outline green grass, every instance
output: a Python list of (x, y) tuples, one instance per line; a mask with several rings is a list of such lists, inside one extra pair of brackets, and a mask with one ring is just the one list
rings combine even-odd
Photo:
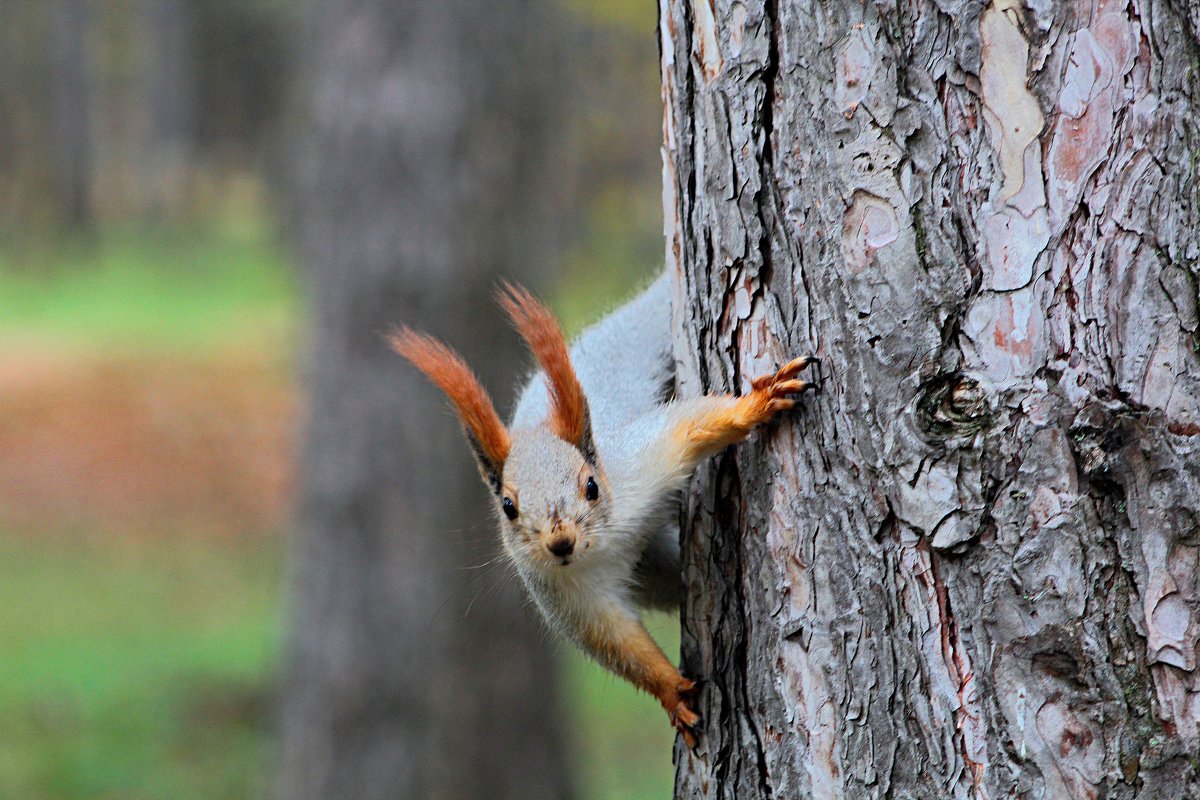
[[(277, 668), (281, 589), (281, 542), (273, 538), (236, 542), (201, 539), (97, 541), (61, 536), (37, 538), (0, 533), (0, 732), (0, 798), (31, 800), (82, 800), (89, 797), (128, 800), (243, 800), (265, 796), (271, 743), (267, 729)], [(673, 774), (671, 763), (672, 732), (658, 704), (564, 646), (562, 650), (567, 692), (577, 705), (567, 716), (577, 724), (579, 785), (592, 800), (650, 800), (671, 797)], [(656, 617), (652, 628), (669, 654), (678, 650), (674, 618)]]
[(293, 272), (269, 236), (251, 226), (241, 228), (226, 226), (206, 229), (109, 231), (92, 238), (64, 242), (53, 248), (0, 251), (0, 339), (82, 346), (133, 347), (141, 351), (193, 349), (248, 336), (284, 340), (296, 317), (299, 297)]
[(261, 793), (268, 743), (262, 723), (274, 675), (279, 609), (279, 557), (277, 541), (231, 543), (186, 540), (90, 541), (76, 537), (30, 537), (0, 535), (0, 719), (0, 796), (30, 800), (78, 798), (247, 798)]
[[(0, 798), (72, 800), (87, 798), (248, 798), (264, 794), (269, 739), (262, 725), (273, 691), (280, 598), (278, 539), (233, 543), (187, 537), (183, 531), (163, 531), (161, 538), (93, 538), (78, 532), (0, 531)], [(268, 347), (281, 347), (298, 313), (293, 273), (262, 228), (245, 222), (218, 227), (168, 230), (109, 230), (92, 237), (0, 249), (0, 351), (21, 355), (48, 347), (93, 352), (129, 351), (151, 362), (254, 336)]]

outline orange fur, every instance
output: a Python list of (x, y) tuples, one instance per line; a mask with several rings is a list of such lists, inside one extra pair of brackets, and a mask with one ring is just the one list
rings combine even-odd
[(674, 443), (682, 452), (685, 463), (695, 463), (745, 438), (762, 419), (762, 406), (752, 394), (741, 398), (726, 398), (722, 397), (704, 398), (712, 402), (706, 402), (698, 414), (690, 416), (679, 424), (672, 433)]
[(702, 398), (696, 403), (697, 411), (678, 423), (672, 433), (672, 442), (680, 451), (685, 464), (693, 464), (747, 437), (755, 427), (771, 420), (778, 412), (792, 408), (796, 402), (791, 396), (802, 393), (812, 385), (795, 379), (795, 375), (812, 362), (812, 358), (798, 358), (789, 362), (774, 374), (753, 379), (751, 392), (743, 397), (715, 396)]
[(498, 469), (503, 466), (511, 446), (509, 434), (499, 417), (489, 396), (472, 371), (458, 354), (445, 344), (430, 336), (403, 327), (389, 335), (388, 340), (393, 349), (411, 362), (448, 396), (455, 407), (462, 422), (467, 428), (487, 459)]
[(570, 360), (568, 347), (553, 312), (523, 288), (505, 283), (499, 294), (499, 301), (528, 345), (545, 373), (551, 401), (550, 428), (557, 436), (577, 446), (581, 447), (588, 432), (588, 416), (586, 399)]
[(611, 612), (603, 613), (582, 631), (582, 642), (585, 648), (603, 665), (656, 698), (667, 712), (673, 724), (684, 736), (690, 746), (694, 744), (694, 736), (691, 730), (699, 721), (698, 715), (690, 708), (689, 699), (695, 687), (693, 682), (683, 677), (638, 620), (621, 614)]

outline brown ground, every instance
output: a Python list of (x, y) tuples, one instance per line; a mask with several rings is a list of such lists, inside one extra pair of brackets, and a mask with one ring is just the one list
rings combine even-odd
[(83, 533), (243, 535), (277, 531), (286, 523), (291, 494), (297, 400), (288, 368), (271, 355), (233, 352), (189, 357), (15, 352), (7, 347), (0, 355), (0, 527), (17, 532), (76, 531)]

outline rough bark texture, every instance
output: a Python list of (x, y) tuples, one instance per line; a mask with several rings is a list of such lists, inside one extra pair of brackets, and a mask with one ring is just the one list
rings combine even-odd
[(1200, 601), (1200, 341), (1197, 337), (1199, 83), (1196, 8), (1170, 2), (834, 2), (661, 0), (667, 259), (678, 275), (676, 345), (683, 394), (738, 388), (791, 355), (812, 351), (824, 358), (824, 393), (806, 401), (804, 410), (720, 459), (694, 482), (685, 521), (684, 671), (703, 681), (704, 733), (696, 752), (677, 751), (680, 797), (1199, 797)]
[(287, 800), (430, 798), (555, 798), (572, 796), (568, 743), (557, 713), (556, 678), (544, 635), (510, 577), (488, 564), (499, 554), (487, 499), (454, 418), (439, 393), (384, 345), (389, 325), (404, 321), (450, 341), (477, 367), (488, 387), (504, 387), (525, 358), (490, 299), (496, 274), (526, 279), (548, 249), (534, 222), (547, 223), (545, 177), (554, 164), (556, 98), (541, 36), (551, 19), (538, 1), (329, 0), (317, 3), (306, 56), (312, 63), (309, 147), (300, 162), (303, 205), (298, 214), (302, 254), (309, 268), (314, 326), (310, 359), (311, 410), (281, 714), (282, 736), (278, 796)]

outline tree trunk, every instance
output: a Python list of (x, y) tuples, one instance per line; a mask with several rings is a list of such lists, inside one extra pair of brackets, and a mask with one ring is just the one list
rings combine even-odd
[(556, 99), (547, 54), (528, 19), (551, 23), (538, 0), (424, 0), (327, 0), (315, 4), (306, 61), (312, 65), (309, 151), (297, 164), (303, 192), (297, 222), (310, 277), (314, 327), (310, 357), (311, 408), (282, 702), (280, 797), (290, 799), (555, 798), (572, 796), (568, 743), (556, 709), (556, 677), (545, 636), (504, 567), (487, 568), (499, 556), (490, 507), (465, 443), (440, 394), (384, 345), (383, 334), (401, 320), (444, 338), (462, 351), (490, 388), (506, 387), (525, 358), (490, 299), (496, 275), (524, 278), (548, 250), (534, 223), (546, 221), (544, 180), (554, 164)]
[(1200, 371), (1197, 307), (1200, 208), (1196, 196), (1200, 109), (1196, 10), (1168, 2), (887, 4), (661, 0), (667, 254), (678, 276), (675, 331), (682, 393), (747, 388), (750, 378), (799, 353), (821, 356), (824, 393), (697, 475), (685, 512), (684, 671), (702, 681), (703, 734), (696, 752), (677, 751), (679, 797), (1143, 797), (1199, 797)]
[(52, 42), (50, 63), (51, 151), (57, 204), (67, 223), (79, 228), (88, 227), (92, 221), (91, 197), (94, 173), (94, 138), (92, 128), (92, 101), (94, 89), (94, 75), (89, 38), (90, 9), (84, 0), (59, 0), (50, 6), (50, 21)]
[(138, 29), (146, 51), (142, 55), (143, 95), (140, 105), (145, 117), (138, 166), (147, 214), (162, 219), (173, 219), (181, 216), (188, 170), (193, 158), (192, 148), (196, 130), (196, 94), (194, 84), (197, 68), (193, 53), (195, 46), (197, 8), (188, 0), (141, 0), (139, 6), (140, 16)]

